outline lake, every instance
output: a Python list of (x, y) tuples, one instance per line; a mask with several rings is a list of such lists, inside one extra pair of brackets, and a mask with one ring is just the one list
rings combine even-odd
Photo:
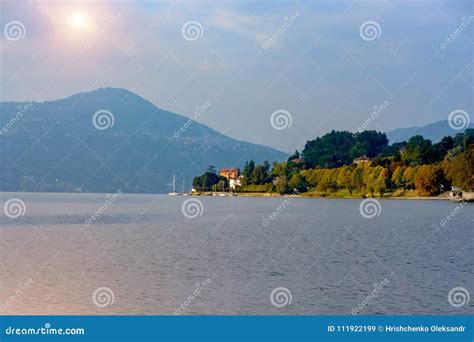
[[(381, 200), (361, 214), (361, 200), (295, 198), (231, 197), (205, 197), (116, 194), (66, 194), (0, 193), (0, 245), (0, 314), (130, 314), (185, 315), (196, 314), (251, 315), (384, 314), (473, 314), (473, 303), (467, 303), (466, 295), (474, 293), (474, 224), (474, 205), (437, 200)], [(468, 292), (454, 299), (449, 291), (460, 287)], [(21, 202), (8, 201), (17, 197)]]

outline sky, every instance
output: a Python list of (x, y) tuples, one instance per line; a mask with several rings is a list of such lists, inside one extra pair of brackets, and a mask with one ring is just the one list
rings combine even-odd
[(0, 101), (48, 101), (103, 87), (126, 88), (164, 109), (193, 118), (197, 107), (210, 103), (209, 107), (197, 120), (231, 137), (270, 146), (287, 152), (302, 148), (305, 142), (333, 129), (355, 131), (362, 128), (389, 131), (397, 128), (424, 125), (447, 118), (454, 111), (464, 110), (474, 122), (473, 88), (474, 6), (472, 1), (257, 1), (89, 1), (6, 1), (0, 3), (0, 24), (3, 30), (0, 40)]

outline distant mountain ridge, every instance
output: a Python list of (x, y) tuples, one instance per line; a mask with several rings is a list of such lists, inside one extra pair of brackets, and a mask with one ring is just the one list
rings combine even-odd
[(151, 193), (164, 193), (170, 190), (173, 174), (176, 174), (177, 187), (180, 191), (183, 181), (189, 191), (193, 176), (200, 173), (211, 164), (217, 167), (230, 166), (242, 166), (245, 160), (253, 159), (257, 162), (286, 160), (287, 154), (266, 146), (235, 140), (189, 118), (159, 108), (150, 102), (127, 90), (115, 88), (100, 88), (93, 91), (73, 95), (63, 99), (38, 103), (0, 102), (0, 191), (66, 191), (113, 192), (120, 189), (124, 192)]
[[(386, 134), (391, 144), (392, 143), (406, 141), (413, 136), (417, 135), (421, 135), (425, 138), (430, 139), (434, 143), (438, 142), (445, 136), (453, 136), (459, 133), (465, 132), (462, 130), (455, 130), (450, 127), (448, 120), (442, 120), (425, 126), (419, 127), (415, 127), (401, 128), (386, 132)], [(468, 128), (474, 128), (474, 124), (472, 122)]]

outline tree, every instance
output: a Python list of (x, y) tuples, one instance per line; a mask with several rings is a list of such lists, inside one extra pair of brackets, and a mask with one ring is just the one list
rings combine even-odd
[(388, 144), (388, 139), (384, 133), (373, 131), (366, 131), (354, 134), (347, 131), (334, 131), (333, 131), (306, 143), (305, 147), (302, 152), (303, 158), (307, 166), (312, 168), (317, 166), (333, 168), (351, 164), (354, 158), (366, 155), (370, 158), (374, 157), (384, 150)]
[(266, 183), (268, 178), (268, 167), (265, 165), (256, 165), (254, 169), (251, 176), (251, 180), (252, 184), (260, 185)]
[(428, 163), (431, 158), (430, 151), (432, 145), (430, 140), (424, 139), (422, 135), (417, 135), (410, 138), (407, 145), (406, 150), (402, 158), (406, 165), (411, 166), (416, 166)]
[(470, 191), (474, 190), (474, 145), (470, 145), (466, 151), (460, 154), (454, 158), (448, 170), (448, 176), (452, 181), (454, 185), (466, 191)]
[(294, 150), (296, 151), (291, 155), (289, 157), (287, 160), (287, 161), (291, 161), (296, 159), (300, 159), (300, 154), (298, 150)]
[(228, 189), (228, 180), (224, 177), (220, 177), (220, 179), (218, 183), (217, 184), (217, 190), (220, 191), (226, 191), (224, 190)]
[(429, 154), (430, 160), (427, 161), (430, 163), (435, 163), (443, 160), (450, 150), (454, 148), (454, 140), (452, 137), (448, 136), (446, 137), (445, 137), (439, 142), (433, 145)]
[(286, 176), (282, 176), (284, 175), (276, 177), (273, 183), (278, 193), (283, 194), (285, 194), (287, 191), (287, 180)]
[(352, 176), (351, 173), (352, 168), (348, 166), (344, 166), (339, 169), (339, 170), (337, 174), (336, 181), (337, 187), (341, 189), (348, 188), (351, 193), (351, 187), (350, 185)]
[(396, 168), (392, 175), (392, 177), (391, 179), (394, 185), (398, 188), (404, 188), (404, 179), (403, 181), (404, 168), (400, 166)]
[(375, 157), (383, 151), (388, 145), (388, 140), (385, 133), (375, 132), (377, 131), (364, 131), (356, 134), (354, 146), (350, 149), (351, 158), (353, 159), (365, 155), (371, 158)]
[(380, 172), (375, 183), (375, 192), (379, 193), (380, 197), (384, 197), (383, 196), (387, 188), (387, 184), (386, 184), (388, 176), (388, 170), (384, 168), (380, 171)]
[(455, 147), (459, 147), (463, 150), (461, 151), (466, 151), (470, 145), (474, 144), (474, 130), (473, 128), (469, 128), (464, 131), (464, 133), (459, 133), (454, 137), (454, 141)]
[(206, 171), (207, 173), (211, 173), (216, 174), (216, 172), (217, 174), (216, 169), (214, 165), (209, 165), (208, 169)]
[(414, 178), (416, 174), (417, 170), (417, 168), (415, 167), (407, 167), (404, 172), (403, 176), (403, 180), (404, 186), (406, 189), (414, 189), (415, 187), (414, 182)]
[(206, 192), (207, 191), (211, 190), (212, 186), (218, 183), (219, 181), (219, 177), (214, 173), (209, 172), (205, 172), (203, 176), (202, 177), (202, 182), (203, 188)]
[(439, 175), (435, 166), (431, 165), (421, 165), (418, 169), (414, 178), (414, 182), (416, 189), (420, 195), (424, 195), (427, 196), (437, 194), (439, 191)]
[(303, 192), (307, 191), (307, 183), (305, 177), (300, 174), (294, 174), (288, 183), (289, 188), (298, 192)]
[(469, 128), (465, 130), (464, 135), (464, 140), (463, 142), (465, 151), (468, 150), (471, 145), (474, 144), (474, 128)]
[(335, 189), (337, 186), (333, 176), (334, 175), (332, 169), (321, 169), (321, 174), (316, 190), (323, 192), (325, 192), (332, 189)]
[(255, 168), (255, 164), (253, 160), (251, 160), (246, 162), (244, 168), (242, 172), (242, 175), (244, 179), (245, 184), (251, 184), (252, 176), (253, 173)]
[(193, 182), (192, 183), (193, 189), (197, 190), (198, 191), (203, 191), (202, 178), (201, 176), (197, 176), (193, 178)]
[(275, 177), (278, 176), (283, 175), (287, 175), (287, 162), (277, 163), (279, 162), (274, 162), (272, 168), (271, 175)]
[(365, 186), (363, 180), (363, 166), (362, 164), (355, 168), (355, 169), (352, 173), (351, 181), (350, 184), (350, 188), (351, 188), (360, 192), (360, 193), (364, 193), (365, 191)]
[(312, 168), (316, 166), (327, 167), (338, 167), (342, 165), (347, 165), (353, 162), (349, 152), (355, 141), (352, 133), (345, 131), (339, 132), (333, 131), (306, 143), (305, 147), (302, 152), (304, 160), (308, 167)]

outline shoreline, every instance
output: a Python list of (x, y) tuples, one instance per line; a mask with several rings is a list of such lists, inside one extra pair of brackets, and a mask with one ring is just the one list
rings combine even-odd
[[(227, 192), (223, 193), (217, 192), (194, 193), (185, 193), (185, 196), (204, 197), (270, 197), (274, 198), (279, 197), (308, 198), (326, 198), (331, 199), (360, 200), (370, 198), (381, 200), (427, 200), (461, 202), (473, 202), (469, 199), (457, 198), (450, 197), (447, 193), (435, 196), (396, 196), (386, 195), (382, 197), (375, 196), (373, 197), (369, 196), (365, 197), (355, 196), (342, 196), (335, 194), (317, 194), (313, 193), (291, 194), (286, 194), (282, 195), (278, 193), (249, 192), (235, 193), (231, 193)], [(25, 195), (38, 195), (42, 194), (61, 195), (67, 195), (71, 196), (78, 195), (86, 195), (92, 193), (84, 192), (20, 192), (0, 191), (1, 194), (9, 194), (18, 196)], [(140, 196), (169, 196), (165, 193), (121, 193), (125, 195)], [(93, 193), (100, 195), (106, 195), (111, 193), (103, 192), (105, 193)]]
[(424, 200), (447, 201), (461, 201), (461, 199), (454, 198), (450, 197), (445, 193), (440, 195), (434, 196), (391, 196), (389, 195), (381, 197), (374, 196), (374, 197), (343, 196), (337, 196), (336, 194), (318, 195), (310, 193), (294, 194), (286, 194), (282, 195), (277, 193), (264, 193), (256, 192), (234, 193), (224, 193), (223, 196), (218, 193), (207, 192), (205, 193), (194, 193), (189, 195), (193, 196), (216, 197), (283, 197), (306, 198), (318, 198), (341, 199), (345, 199), (360, 200), (364, 199), (371, 198), (382, 200)]

